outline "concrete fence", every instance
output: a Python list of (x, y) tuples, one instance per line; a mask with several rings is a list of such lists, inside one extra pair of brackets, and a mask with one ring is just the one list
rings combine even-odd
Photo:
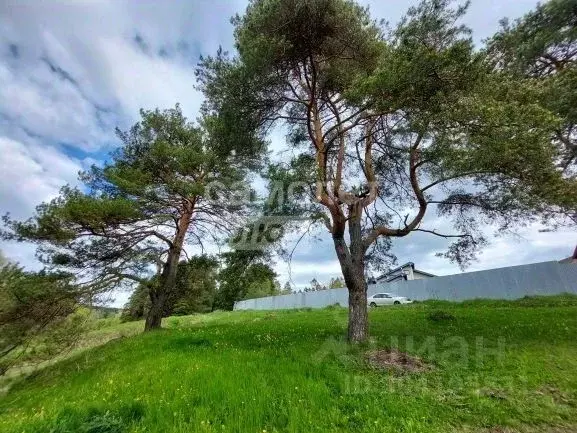
[[(398, 281), (390, 283), (372, 284), (368, 286), (368, 295), (385, 292), (418, 300), (435, 299), (457, 301), (479, 298), (500, 299), (515, 299), (533, 295), (550, 295), (564, 293), (577, 293), (577, 264), (569, 264), (553, 261), (480, 271), (408, 281)], [(235, 302), (234, 310), (267, 310), (305, 308), (320, 308), (336, 304), (348, 306), (348, 293), (346, 288), (342, 288), (253, 299)]]

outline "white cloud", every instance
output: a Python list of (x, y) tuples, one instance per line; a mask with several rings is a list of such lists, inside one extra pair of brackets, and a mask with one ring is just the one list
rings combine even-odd
[(4, 137), (0, 137), (0, 171), (2, 175), (0, 179), (0, 201), (3, 210), (12, 212), (15, 217), (23, 218), (29, 216), (37, 204), (55, 197), (62, 186), (67, 183), (74, 183), (81, 166), (79, 162), (52, 148), (35, 145), (26, 145), (20, 142)]
[(102, 59), (112, 92), (116, 95), (124, 113), (136, 120), (140, 109), (169, 108), (174, 106), (176, 102), (180, 102), (184, 113), (193, 119), (197, 116), (202, 99), (202, 95), (194, 87), (196, 83), (193, 66), (173, 60), (169, 60), (158, 57), (150, 57), (146, 54), (136, 50), (128, 41), (109, 39), (99, 41), (99, 47), (102, 53)]
[[(115, 142), (114, 126), (127, 127), (136, 120), (140, 108), (170, 107), (180, 101), (186, 114), (195, 119), (200, 103), (199, 93), (195, 90), (194, 66), (201, 52), (213, 53), (220, 43), (231, 46), (232, 31), (227, 18), (239, 10), (239, 4), (227, 0), (199, 3), (183, 1), (166, 4), (132, 1), (34, 2), (0, 1), (0, 171), (0, 209), (21, 219), (31, 215), (36, 204), (54, 197), (63, 184), (76, 181), (77, 170), (102, 161)], [(34, 264), (33, 248), (4, 244), (3, 248), (19, 262)], [(135, 40), (137, 34), (150, 49), (145, 53)]]
[(16, 125), (33, 135), (41, 137), (48, 143), (63, 143), (70, 144), (83, 149), (95, 149), (101, 146), (105, 142), (112, 131), (103, 129), (98, 123), (97, 110), (92, 103), (85, 99), (73, 83), (61, 78), (57, 78), (46, 63), (38, 63), (29, 67), (25, 75), (19, 70), (12, 70), (0, 64), (0, 80), (3, 84), (0, 88), (0, 112), (10, 124)]
[[(56, 197), (60, 188), (67, 183), (74, 184), (77, 178), (77, 174), (81, 167), (81, 162), (69, 157), (53, 148), (45, 147), (32, 143), (27, 145), (21, 142), (4, 137), (0, 137), (0, 193), (0, 214), (10, 212), (12, 217), (19, 219), (28, 218), (33, 212), (35, 206), (40, 203)], [(35, 258), (34, 253), (35, 249), (33, 245), (11, 242), (0, 242), (0, 247), (7, 257), (16, 262), (31, 269), (37, 269), (41, 267)]]
[[(140, 108), (170, 107), (181, 101), (185, 113), (194, 119), (200, 105), (200, 94), (195, 89), (194, 67), (201, 53), (213, 54), (221, 43), (226, 47), (232, 45), (232, 29), (227, 19), (244, 6), (242, 2), (220, 0), (215, 2), (173, 2), (167, 4), (124, 1), (30, 3), (14, 1), (3, 2), (0, 6), (0, 72), (0, 114), (50, 142), (63, 142), (82, 149), (93, 151), (110, 145), (115, 125), (126, 126), (136, 120)], [(13, 46), (19, 55), (14, 56), (7, 46)]]

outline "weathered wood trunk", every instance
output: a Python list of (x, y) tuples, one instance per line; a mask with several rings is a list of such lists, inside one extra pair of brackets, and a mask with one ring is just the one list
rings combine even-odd
[(150, 288), (149, 296), (151, 301), (151, 307), (147, 315), (145, 323), (145, 331), (149, 331), (160, 328), (165, 309), (166, 303), (170, 293), (174, 290), (179, 262), (186, 234), (192, 219), (194, 205), (191, 203), (185, 206), (185, 210), (182, 215), (177, 224), (177, 228), (173, 243), (169, 249), (168, 256), (163, 268), (158, 286)]
[(151, 307), (147, 314), (145, 322), (145, 331), (150, 331), (155, 329), (159, 329), (161, 326), (165, 303), (165, 299), (161, 299), (160, 295), (155, 288), (151, 288), (149, 297), (151, 301)]
[(364, 273), (365, 269), (364, 258), (365, 249), (363, 245), (360, 221), (361, 210), (359, 205), (352, 205), (349, 209), (349, 222), (350, 249), (346, 244), (343, 231), (333, 233), (333, 240), (343, 275), (349, 294), (349, 305), (348, 338), (350, 342), (355, 343), (365, 342), (369, 337), (367, 302), (367, 287)]
[(364, 268), (353, 266), (350, 272), (353, 274), (351, 278), (345, 278), (349, 294), (349, 309), (348, 332), (348, 337), (349, 341), (354, 343), (365, 342), (369, 336), (367, 304), (367, 287), (364, 278)]
[(149, 288), (149, 297), (151, 302), (151, 306), (146, 318), (145, 325), (145, 331), (149, 331), (160, 328), (165, 309), (167, 299), (169, 294), (174, 288), (176, 280), (176, 276), (180, 254), (181, 251), (172, 251), (172, 247), (161, 274), (159, 284)]

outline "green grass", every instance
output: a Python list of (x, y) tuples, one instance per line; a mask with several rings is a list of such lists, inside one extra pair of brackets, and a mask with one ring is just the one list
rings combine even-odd
[[(577, 297), (563, 296), (513, 302), (474, 301), (464, 304), (434, 302), (372, 310), (370, 316), (372, 342), (366, 347), (349, 347), (344, 341), (347, 310), (338, 308), (310, 311), (236, 312), (172, 318), (165, 320), (165, 330), (118, 339), (68, 358), (14, 384), (9, 393), (0, 400), (0, 432), (79, 432), (102, 433), (141, 432), (424, 432), (475, 431), (499, 426), (521, 431), (537, 426), (577, 426)], [(419, 356), (435, 366), (431, 372), (405, 375), (371, 368), (364, 361), (363, 352), (393, 345)], [(132, 331), (137, 324), (115, 325), (113, 331), (121, 334), (123, 326)], [(113, 332), (107, 327), (95, 332)]]
[(36, 357), (33, 352), (36, 347), (32, 344), (28, 349), (28, 353), (23, 356), (2, 376), (0, 376), (0, 396), (6, 392), (12, 385), (22, 377), (32, 374), (49, 366), (68, 358), (72, 357), (89, 349), (100, 346), (110, 341), (117, 339), (136, 335), (141, 333), (143, 327), (142, 323), (135, 322), (125, 323), (121, 323), (120, 316), (96, 319), (90, 316), (85, 324), (85, 330), (80, 340), (67, 349), (51, 357), (42, 356)]

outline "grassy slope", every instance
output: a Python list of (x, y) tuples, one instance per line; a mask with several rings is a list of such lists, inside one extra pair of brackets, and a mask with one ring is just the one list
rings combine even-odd
[(119, 316), (107, 318), (90, 318), (86, 325), (86, 331), (82, 336), (81, 340), (76, 342), (72, 347), (52, 357), (48, 356), (48, 360), (43, 357), (37, 358), (33, 355), (29, 358), (25, 358), (9, 369), (5, 375), (0, 377), (0, 397), (16, 382), (22, 377), (32, 374), (42, 369), (83, 352), (89, 349), (100, 346), (112, 340), (133, 336), (142, 332), (143, 324), (138, 322), (121, 323)]
[[(562, 298), (515, 303), (475, 302), (463, 305), (432, 303), (373, 310), (370, 314), (373, 347), (386, 347), (398, 341), (400, 347), (421, 355), (437, 367), (430, 373), (401, 376), (368, 368), (360, 353), (367, 348), (350, 349), (343, 341), (347, 310), (224, 313), (167, 319), (163, 331), (114, 341), (56, 364), (14, 386), (11, 392), (0, 400), (0, 432), (178, 432), (213, 431), (264, 432), (285, 431), (448, 432), (498, 426), (521, 427), (535, 425), (577, 425), (577, 300)], [(430, 321), (427, 313), (441, 308), (454, 316), (456, 320)]]

